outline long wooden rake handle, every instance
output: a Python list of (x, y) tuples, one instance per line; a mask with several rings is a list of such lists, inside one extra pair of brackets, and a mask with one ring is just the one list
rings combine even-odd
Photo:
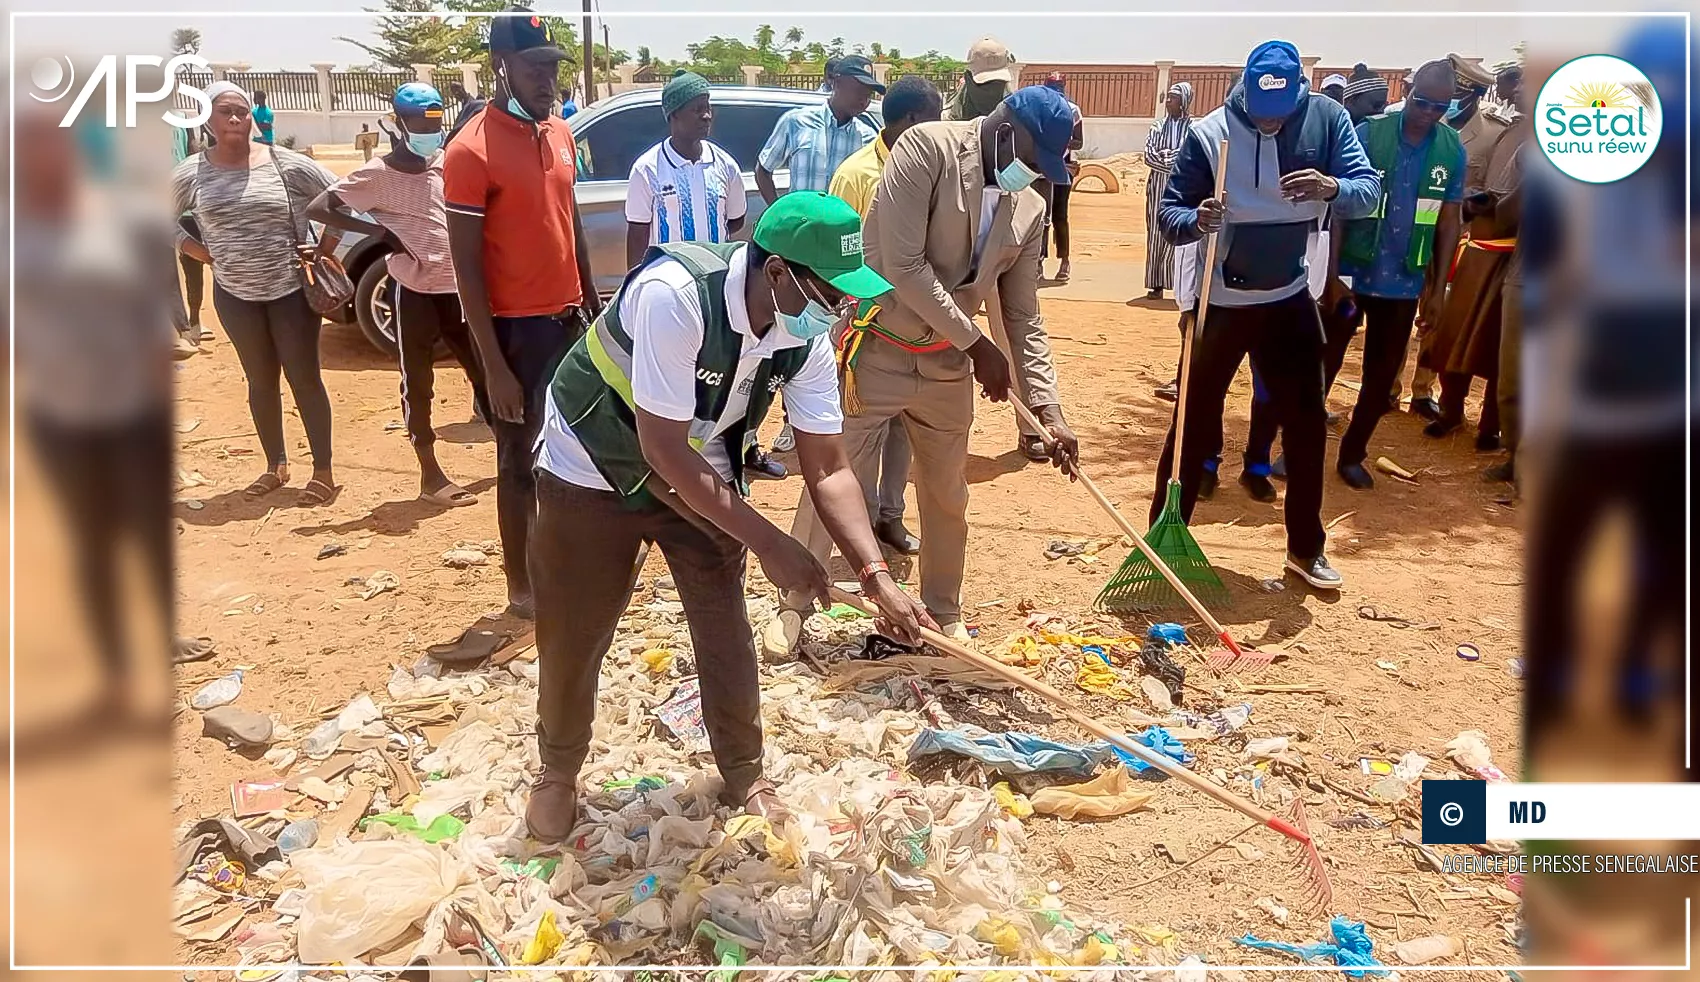
[[(1203, 323), (1207, 314), (1217, 255), (1219, 231), (1207, 234), (1205, 265), (1199, 287), (1198, 308), (1191, 329), (1182, 335), (1182, 355), (1177, 396), (1174, 446), (1170, 480), (1177, 480), (1180, 470), (1194, 337), (1202, 333)], [(1224, 200), (1229, 146), (1228, 140), (1224, 139), (1220, 141), (1216, 166), (1214, 198), (1219, 201)]]
[[(1310, 844), (1309, 835), (1280, 816), (1261, 808), (1252, 802), (1221, 787), (1171, 759), (1129, 739), (1090, 716), (1077, 704), (1052, 686), (1010, 666), (961, 644), (938, 632), (922, 627), (920, 636), (931, 646), (1046, 699), (1078, 726), (1195, 789), (1300, 843)], [(862, 598), (832, 586), (829, 590), (833, 599), (875, 617), (879, 613)]]
[[(1073, 469), (1075, 475), (1095, 500), (1186, 602), (1223, 644), (1237, 659), (1245, 654), (1225, 628), (1162, 559), (1084, 472), (1076, 462)], [(1049, 432), (1035, 419), (1030, 410), (1015, 397), (1010, 402), (1016, 413), (1028, 426), (1036, 430), (1049, 448), (1055, 443)]]

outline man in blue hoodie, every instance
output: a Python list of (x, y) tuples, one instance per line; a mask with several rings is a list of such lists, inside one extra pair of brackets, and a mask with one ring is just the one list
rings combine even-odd
[[(1211, 271), (1210, 308), (1202, 313), (1187, 393), (1185, 453), (1179, 465), (1184, 516), (1191, 517), (1206, 457), (1219, 440), (1226, 392), (1243, 359), (1249, 354), (1268, 391), (1269, 407), (1284, 432), (1289, 478), (1285, 514), (1288, 567), (1317, 589), (1337, 590), (1343, 581), (1324, 556), (1325, 535), (1320, 516), (1326, 436), (1323, 328), (1308, 286), (1307, 247), (1330, 208), (1342, 220), (1371, 214), (1380, 197), (1380, 180), (1358, 140), (1346, 111), (1324, 95), (1310, 93), (1297, 48), (1277, 39), (1256, 46), (1225, 105), (1194, 124), (1178, 156), (1158, 214), (1160, 234), (1179, 246), (1220, 230), (1216, 265)], [(1150, 517), (1156, 521), (1173, 463), (1173, 425), (1160, 460)], [(1230, 145), (1223, 198), (1213, 197), (1219, 145), (1225, 139)]]

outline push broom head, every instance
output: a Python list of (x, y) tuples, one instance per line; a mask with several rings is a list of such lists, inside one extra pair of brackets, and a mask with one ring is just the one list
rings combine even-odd
[[(1204, 604), (1215, 607), (1227, 601), (1227, 591), (1188, 529), (1181, 513), (1179, 482), (1169, 481), (1164, 508), (1146, 534), (1145, 541)], [(1125, 560), (1099, 594), (1095, 605), (1101, 610), (1113, 613), (1129, 613), (1177, 605), (1183, 600), (1156, 567), (1136, 549)]]

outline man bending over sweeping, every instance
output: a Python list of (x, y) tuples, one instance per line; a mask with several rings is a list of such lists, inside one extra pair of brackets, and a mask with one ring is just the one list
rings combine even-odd
[(860, 218), (851, 205), (819, 192), (793, 192), (765, 210), (749, 244), (680, 242), (651, 247), (596, 322), (562, 362), (550, 386), (537, 459), (538, 512), (529, 550), (540, 666), (538, 737), (543, 766), (526, 811), (527, 827), (540, 841), (565, 841), (576, 823), (577, 779), (590, 744), (600, 664), (632, 592), (634, 560), (646, 538), (660, 546), (677, 584), (698, 662), (705, 723), (728, 803), (767, 815), (779, 806), (771, 783), (763, 779), (758, 664), (744, 601), (745, 550), (753, 551), (777, 588), (827, 598), (828, 574), (806, 547), (773, 525), (745, 501), (744, 456), (775, 397), (782, 394), (808, 493), (839, 548), (857, 568), (864, 593), (884, 614), (882, 628), (911, 643), (934, 621), (889, 576), (839, 435), (842, 423), (834, 352), (827, 334), (848, 297), (877, 298), (892, 286), (863, 263)]

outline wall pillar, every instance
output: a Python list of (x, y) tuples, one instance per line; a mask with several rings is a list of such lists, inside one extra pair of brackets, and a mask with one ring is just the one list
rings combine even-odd
[(413, 63), (411, 66), (415, 73), (416, 80), (422, 83), (429, 85), (433, 85), (433, 76), (436, 66), (432, 64)]
[(335, 62), (316, 62), (311, 64), (317, 75), (320, 114), (328, 117), (332, 110), (334, 101), (331, 72), (335, 66)]
[(759, 66), (753, 66), (745, 65), (739, 67), (744, 77), (744, 85), (752, 87), (760, 85), (760, 77), (764, 69)]
[(457, 65), (461, 73), (463, 86), (468, 93), (475, 96), (483, 95), (479, 91), (479, 79), (478, 75), (479, 67), (477, 63), (462, 62)]
[(888, 83), (888, 77), (893, 68), (891, 64), (882, 62), (873, 64), (872, 69), (878, 84), (885, 87)]
[(1157, 76), (1155, 96), (1155, 103), (1151, 114), (1153, 118), (1160, 119), (1166, 115), (1166, 96), (1173, 83), (1171, 77), (1175, 61), (1156, 61)]

